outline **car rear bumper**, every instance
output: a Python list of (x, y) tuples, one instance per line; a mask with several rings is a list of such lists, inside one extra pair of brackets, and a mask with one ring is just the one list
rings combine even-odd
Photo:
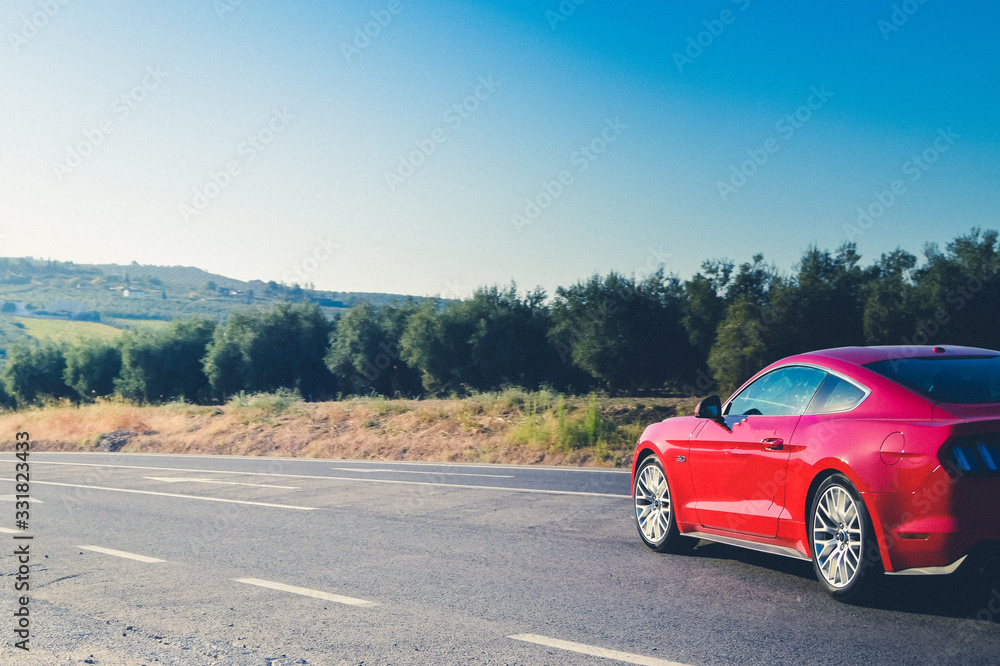
[(885, 569), (891, 573), (938, 574), (949, 573), (959, 566), (963, 557), (980, 544), (1000, 541), (1000, 477), (963, 478), (950, 475), (939, 466), (913, 493), (867, 493), (866, 498), (872, 506)]

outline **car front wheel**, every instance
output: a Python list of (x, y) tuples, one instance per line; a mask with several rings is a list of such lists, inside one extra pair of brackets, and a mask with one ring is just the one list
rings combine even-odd
[(697, 540), (680, 534), (677, 528), (672, 495), (663, 468), (655, 455), (651, 455), (642, 462), (636, 474), (633, 488), (634, 514), (640, 537), (648, 547), (658, 552), (668, 552), (675, 553), (689, 550), (697, 544)]
[(877, 544), (869, 515), (861, 497), (845, 476), (838, 474), (825, 480), (818, 489), (811, 506), (809, 535), (813, 563), (817, 578), (830, 595), (841, 601), (848, 601), (856, 598), (872, 585), (872, 579), (878, 575), (881, 564)]

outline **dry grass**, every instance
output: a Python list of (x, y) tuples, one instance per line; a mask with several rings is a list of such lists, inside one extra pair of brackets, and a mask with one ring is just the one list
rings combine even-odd
[(617, 466), (629, 465), (635, 440), (648, 423), (692, 410), (696, 399), (682, 398), (628, 399), (624, 398), (563, 397), (543, 391), (535, 393), (513, 390), (452, 400), (391, 400), (371, 398), (308, 404), (289, 394), (240, 396), (221, 406), (201, 406), (178, 403), (152, 407), (111, 400), (80, 406), (63, 403), (27, 410), (0, 414), (0, 450), (13, 450), (15, 432), (29, 431), (36, 450), (63, 451), (100, 451), (102, 434), (125, 431), (129, 437), (124, 452), (221, 454), (296, 457)]

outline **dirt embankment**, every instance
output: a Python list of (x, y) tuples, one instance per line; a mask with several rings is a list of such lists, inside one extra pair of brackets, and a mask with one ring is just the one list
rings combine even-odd
[(287, 396), (247, 396), (219, 407), (182, 404), (143, 407), (119, 401), (77, 406), (64, 404), (0, 414), (0, 450), (13, 450), (15, 432), (29, 431), (35, 451), (107, 451), (365, 459), (577, 465), (626, 466), (631, 462), (632, 448), (645, 425), (679, 413), (691, 412), (696, 398), (566, 398), (546, 393), (509, 392), (446, 400), (409, 400), (355, 399), (341, 402), (305, 403)]

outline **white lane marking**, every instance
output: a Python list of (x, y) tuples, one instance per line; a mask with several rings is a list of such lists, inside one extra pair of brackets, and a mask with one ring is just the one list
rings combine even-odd
[[(391, 484), (428, 486), (484, 490), (493, 490), (545, 494), (606, 497), (615, 498), (631, 498), (631, 495), (590, 492), (508, 487), (409, 481), (377, 479), (371, 479), (331, 476), (305, 475), (275, 473), (216, 470), (209, 470), (210, 473), (310, 479), (349, 481)], [(87, 463), (48, 462), (35, 460), (33, 464), (61, 465), (127, 469), (183, 472), (202, 471), (189, 468), (170, 468), (128, 465), (122, 465)], [(234, 500), (215, 500), (219, 501), (236, 501)], [(129, 491), (133, 492), (149, 492), (147, 491)]]
[(17, 534), (19, 533), (19, 531), (13, 529), (0, 527), (0, 533)]
[(253, 578), (239, 578), (234, 581), (258, 586), (292, 593), (354, 606), (366, 607), (377, 606), (377, 603), (360, 599), (325, 592), (316, 590)]
[(97, 546), (79, 545), (78, 548), (123, 558), (131, 559), (147, 563), (161, 563), (166, 561), (164, 560), (150, 557), (112, 549), (105, 548)]
[(645, 666), (688, 666), (681, 663), (647, 656), (619, 651), (532, 634), (509, 635), (508, 638), (563, 650)]
[(33, 484), (60, 486), (140, 494), (209, 501), (240, 504), (269, 507), (311, 511), (320, 507), (307, 507), (279, 504), (217, 498), (180, 494), (118, 488), (51, 482), (34, 481)]
[(497, 478), (515, 478), (514, 475), (479, 474), (471, 473), (445, 472), (434, 472), (406, 470), (378, 469), (370, 469), (334, 467), (333, 470), (368, 473), (391, 473), (418, 474), (458, 476), (484, 477)]
[(145, 479), (169, 483), (184, 482), (191, 482), (228, 485), (284, 489), (298, 489), (298, 487), (276, 485), (230, 482), (201, 478), (175, 477), (142, 477)]
[(9, 501), (13, 502), (22, 501), (30, 501), (31, 503), (38, 504), (45, 503), (41, 500), (33, 497), (27, 500), (19, 499), (14, 495), (5, 495), (0, 497), (0, 501)]
[[(465, 463), (453, 462), (372, 460), (281, 457), (270, 457), (266, 459), (299, 463), (318, 463), (327, 464), (334, 462), (357, 464), (370, 464), (465, 468), (505, 469), (525, 471), (538, 470), (616, 474), (632, 474), (630, 469), (594, 467), (575, 467), (546, 465), (478, 463)], [(144, 457), (176, 457), (185, 459), (230, 460), (247, 460), (249, 456), (231, 455), (142, 453), (136, 452), (125, 454), (106, 452), (90, 452), (83, 454), (71, 451), (42, 451), (33, 453), (34, 456), (42, 455), (63, 456), (83, 455), (88, 456), (118, 458), (124, 455), (135, 458)]]

